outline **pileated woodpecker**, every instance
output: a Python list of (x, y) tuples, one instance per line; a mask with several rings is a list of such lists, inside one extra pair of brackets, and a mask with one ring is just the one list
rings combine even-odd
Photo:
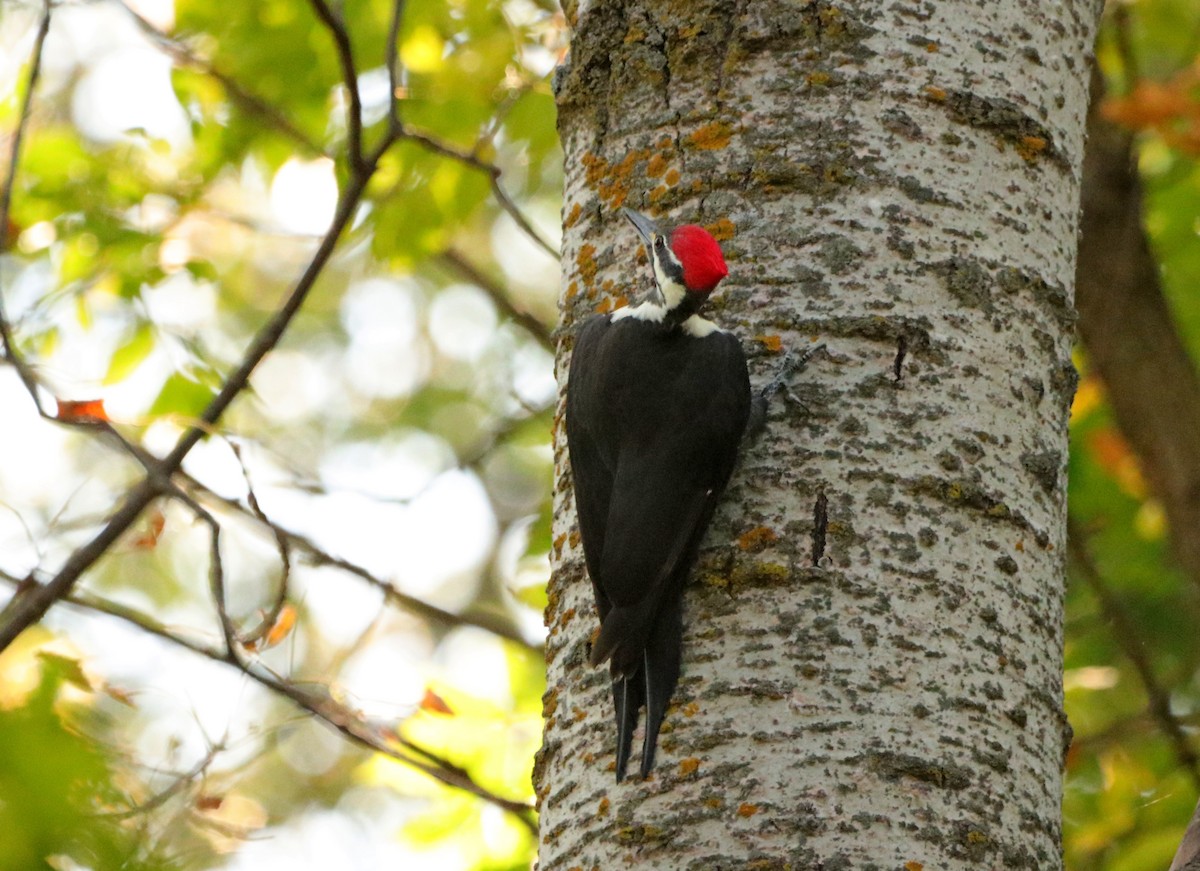
[(616, 778), (622, 781), (641, 707), (647, 711), (640, 770), (643, 779), (653, 766), (657, 736), (680, 673), (683, 589), (703, 536), (732, 471), (751, 409), (751, 393), (744, 353), (737, 338), (700, 316), (699, 310), (728, 271), (718, 243), (705, 229), (691, 224), (664, 231), (644, 215), (627, 209), (623, 211), (645, 242), (657, 284), (653, 296), (641, 304), (590, 318), (579, 332), (572, 357), (567, 393), (566, 430), (582, 544), (602, 627), (590, 654), (593, 666), (609, 660), (617, 726)]

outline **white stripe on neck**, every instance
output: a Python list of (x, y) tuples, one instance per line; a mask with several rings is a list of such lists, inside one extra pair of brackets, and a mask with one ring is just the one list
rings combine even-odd
[[(666, 307), (657, 303), (648, 301), (635, 306), (627, 306), (612, 313), (611, 318), (613, 322), (629, 318), (656, 323), (662, 323), (669, 311)], [(680, 329), (687, 334), (695, 338), (703, 338), (715, 332), (723, 331), (717, 324), (710, 320), (701, 317), (697, 314), (693, 314), (680, 324)]]

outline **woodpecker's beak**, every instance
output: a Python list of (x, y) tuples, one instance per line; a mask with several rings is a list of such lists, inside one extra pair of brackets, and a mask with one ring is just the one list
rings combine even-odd
[(654, 235), (659, 232), (657, 225), (653, 220), (638, 212), (628, 208), (620, 209), (624, 215), (634, 226), (645, 243), (648, 252), (652, 250)]

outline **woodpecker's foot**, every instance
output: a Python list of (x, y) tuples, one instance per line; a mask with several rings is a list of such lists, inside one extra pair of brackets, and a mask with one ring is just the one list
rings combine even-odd
[(803, 353), (796, 355), (791, 350), (787, 352), (777, 373), (752, 399), (751, 411), (746, 430), (748, 435), (753, 438), (760, 434), (765, 427), (767, 413), (771, 402), (781, 391), (785, 397), (803, 408), (807, 411), (807, 406), (787, 386), (787, 380), (794, 374), (802, 370), (810, 359), (826, 348), (824, 342), (805, 349)]

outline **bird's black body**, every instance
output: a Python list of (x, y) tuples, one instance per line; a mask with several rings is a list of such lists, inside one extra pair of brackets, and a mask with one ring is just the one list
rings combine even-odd
[(570, 369), (566, 415), (566, 428), (582, 542), (602, 627), (591, 654), (593, 665), (610, 658), (618, 731), (617, 780), (623, 777), (641, 707), (648, 711), (640, 772), (644, 778), (652, 767), (658, 731), (679, 677), (683, 589), (713, 511), (730, 477), (752, 405), (744, 351), (734, 335), (713, 328), (688, 330), (684, 322), (691, 312), (670, 309), (659, 319), (631, 316), (596, 315), (586, 322), (577, 337)]

